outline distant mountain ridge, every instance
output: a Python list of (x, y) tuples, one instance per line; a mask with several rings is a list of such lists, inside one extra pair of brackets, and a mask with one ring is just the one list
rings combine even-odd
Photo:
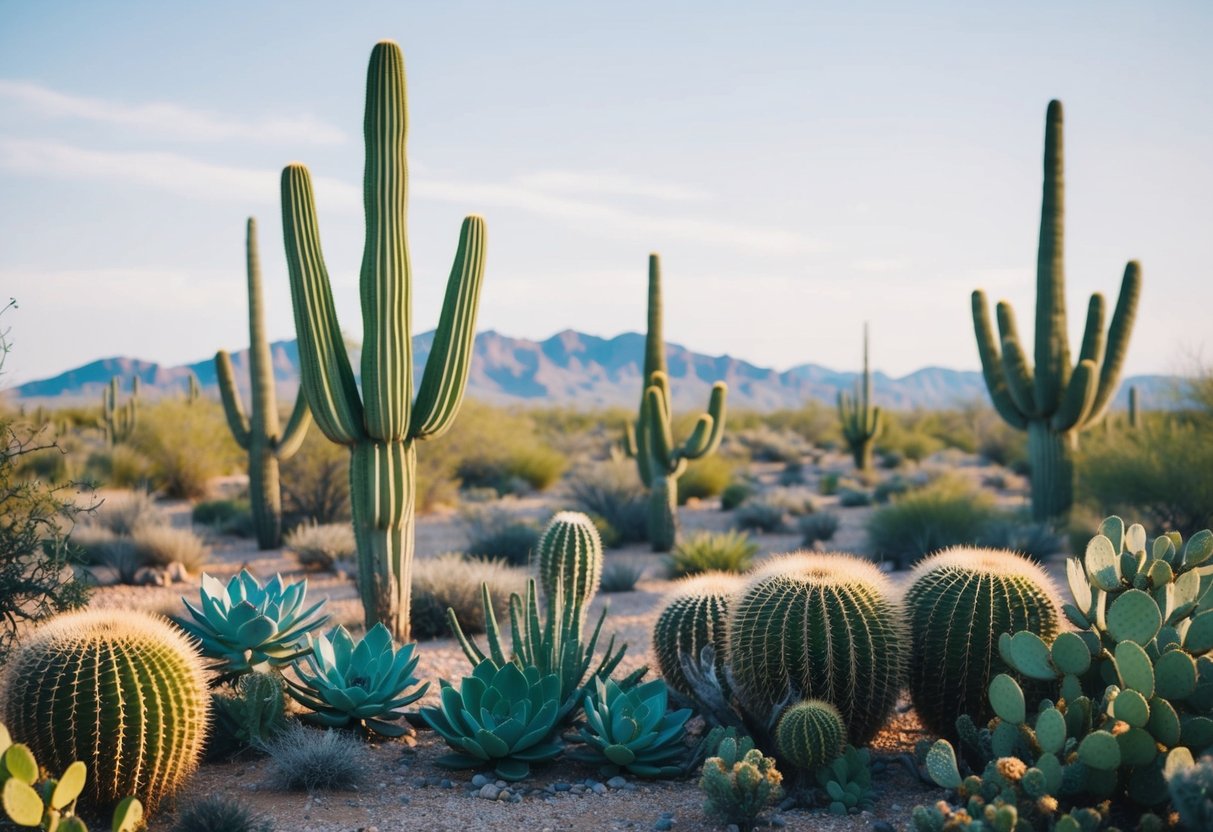
[[(467, 396), (496, 404), (566, 405), (587, 408), (618, 405), (632, 407), (640, 395), (644, 335), (628, 332), (609, 339), (568, 330), (541, 341), (509, 337), (490, 330), (476, 336)], [(810, 399), (833, 404), (839, 390), (852, 388), (858, 375), (806, 363), (780, 373), (730, 356), (707, 356), (670, 343), (667, 355), (675, 402), (680, 407), (703, 407), (712, 383), (720, 378), (728, 383), (730, 407), (763, 411), (797, 407)], [(113, 375), (126, 380), (137, 374), (150, 395), (185, 391), (190, 373), (195, 373), (204, 391), (218, 386), (212, 359), (171, 367), (126, 356), (94, 361), (51, 378), (28, 382), (8, 392), (21, 403), (63, 403), (95, 400)], [(876, 403), (894, 409), (943, 408), (988, 398), (980, 372), (927, 367), (896, 379), (879, 372), (872, 374)], [(282, 392), (292, 394), (299, 384), (298, 346), (294, 340), (273, 342), (271, 348), (275, 377)], [(1135, 385), (1150, 407), (1163, 407), (1174, 379), (1153, 375), (1125, 379), (1117, 396), (1116, 407), (1126, 406), (1128, 386)], [(413, 338), (417, 382), (433, 342), (432, 330)], [(231, 354), (239, 383), (248, 384), (248, 350)], [(356, 350), (350, 355), (356, 372), (359, 367)]]

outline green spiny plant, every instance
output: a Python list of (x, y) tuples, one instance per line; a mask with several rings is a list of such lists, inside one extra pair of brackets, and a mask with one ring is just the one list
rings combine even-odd
[(626, 426), (625, 449), (628, 455), (636, 459), (640, 477), (650, 493), (648, 532), (653, 551), (670, 551), (677, 541), (678, 527), (677, 504), (677, 484), (689, 461), (714, 453), (719, 446), (725, 426), (727, 386), (721, 381), (713, 385), (707, 412), (700, 415), (690, 436), (683, 443), (676, 443), (672, 433), (672, 406), (664, 343), (660, 261), (657, 254), (651, 254), (649, 260), (648, 326), (646, 339), (644, 365), (644, 383), (637, 422)]
[(1061, 630), (1060, 602), (1050, 579), (1037, 564), (1013, 552), (955, 546), (922, 561), (914, 568), (905, 598), (911, 641), (911, 653), (908, 665), (908, 688), (917, 713), (931, 732), (951, 738), (956, 738), (956, 720), (966, 713), (978, 723), (986, 723), (993, 715), (985, 695), (992, 677), (1008, 669), (997, 652), (1000, 635), (1029, 629), (1048, 642)]
[(883, 426), (881, 409), (872, 404), (872, 386), (868, 355), (868, 326), (864, 324), (864, 352), (862, 380), (857, 380), (854, 395), (840, 391), (837, 398), (837, 407), (843, 435), (851, 451), (857, 470), (871, 471), (874, 442), (881, 433)]
[(775, 734), (775, 742), (779, 757), (790, 762), (799, 769), (814, 772), (833, 761), (841, 753), (845, 743), (846, 729), (839, 712), (832, 704), (818, 700), (805, 700), (787, 709), (780, 718)]
[(140, 385), (139, 376), (133, 376), (131, 380), (131, 397), (124, 403), (120, 403), (120, 381), (118, 376), (114, 376), (103, 392), (102, 413), (102, 421), (107, 444), (111, 447), (127, 442), (133, 434), (138, 422), (138, 400)]
[(872, 782), (870, 754), (867, 748), (859, 749), (849, 745), (830, 763), (816, 771), (816, 778), (819, 786), (824, 790), (828, 800), (828, 809), (831, 814), (837, 815), (856, 814), (870, 809), (874, 806), (877, 791)]
[(1213, 828), (1213, 756), (1205, 755), (1199, 762), (1178, 754), (1174, 765), (1169, 766), (1165, 773), (1172, 805), (1178, 813), (1184, 828), (1195, 831)]
[(416, 441), (439, 437), (451, 427), (463, 398), (470, 364), (484, 265), (486, 231), (482, 217), (465, 218), (441, 314), (417, 397), (414, 402), (411, 318), (412, 281), (406, 232), (406, 99), (404, 61), (399, 45), (387, 41), (376, 44), (370, 59), (364, 127), (366, 158), (364, 185), (367, 230), (361, 276), (364, 335), (360, 395), (343, 341), (321, 250), (310, 173), (300, 164), (287, 165), (282, 174), (283, 220), (304, 392), (318, 427), (331, 441), (351, 447), (351, 503), (359, 557), (359, 585), (367, 628), (382, 621), (400, 643), (409, 642), (410, 581), (414, 547)]
[[(279, 473), (279, 462), (292, 456), (302, 444), (311, 421), (307, 400), (302, 391), (297, 394), (293, 410), (284, 431), (280, 426), (272, 359), (265, 331), (260, 267), (255, 218), (247, 219), (246, 255), (250, 345), (249, 350), (249, 366), (251, 397), (251, 419), (244, 411), (230, 358), (226, 351), (220, 350), (214, 358), (222, 401), (228, 424), (236, 443), (248, 454), (249, 494), (259, 549), (277, 549), (282, 544), (282, 504)], [(196, 381), (191, 375), (192, 389), (196, 389)]]
[(699, 785), (706, 797), (705, 812), (723, 823), (736, 825), (744, 832), (753, 829), (760, 815), (767, 806), (782, 796), (782, 776), (776, 767), (774, 759), (765, 756), (746, 738), (741, 741), (726, 737), (721, 743), (718, 755), (707, 759), (704, 764)]
[(720, 572), (708, 572), (682, 580), (675, 585), (655, 623), (652, 635), (653, 648), (661, 674), (674, 692), (692, 700), (698, 700), (698, 693), (687, 677), (684, 666), (699, 666), (705, 646), (712, 646), (714, 656), (713, 671), (724, 693), (725, 702), (729, 699), (726, 671), (729, 600), (744, 582), (739, 576)]
[(1116, 308), (1105, 337), (1105, 300), (1100, 293), (1091, 296), (1078, 363), (1072, 368), (1065, 303), (1064, 248), (1063, 120), (1061, 102), (1054, 100), (1049, 103), (1046, 122), (1043, 194), (1037, 270), (1037, 300), (1035, 330), (1035, 368), (1030, 368), (1019, 337), (1013, 310), (1007, 302), (997, 304), (999, 338), (994, 336), (985, 295), (980, 289), (972, 293), (972, 314), (984, 376), (995, 409), (1013, 427), (1028, 432), (1033, 517), (1040, 523), (1068, 514), (1073, 501), (1073, 455), (1079, 433), (1103, 419), (1118, 385), (1129, 342), (1141, 286), (1141, 268), (1135, 260), (1127, 263)]
[[(161, 619), (130, 611), (92, 610), (61, 615), (39, 628), (14, 652), (5, 670), (3, 697), (5, 722), (51, 770), (63, 770), (77, 760), (83, 760), (94, 774), (85, 791), (95, 805), (111, 805), (131, 794), (152, 812), (162, 799), (178, 791), (199, 763), (207, 730), (208, 693), (201, 660), (188, 638)], [(62, 679), (72, 679), (70, 687), (59, 684)]]
[(895, 704), (903, 676), (903, 662), (909, 646), (900, 607), (885, 576), (871, 562), (851, 556), (798, 553), (773, 559), (756, 571), (731, 602), (728, 642), (731, 683), (743, 710), (754, 720), (770, 722), (784, 702), (813, 698), (831, 702), (843, 716), (851, 743), (867, 743), (880, 728)]
[(555, 515), (544, 530), (536, 547), (537, 570), (545, 596), (555, 595), (559, 582), (571, 599), (579, 599), (585, 611), (598, 590), (603, 568), (603, 548), (598, 532), (591, 519), (583, 513), (565, 511)]
[(277, 673), (251, 673), (241, 676), (232, 693), (212, 693), (211, 708), (214, 715), (214, 727), (211, 733), (208, 755), (212, 757), (236, 756), (250, 749), (261, 750), (289, 725), (285, 710), (284, 683)]

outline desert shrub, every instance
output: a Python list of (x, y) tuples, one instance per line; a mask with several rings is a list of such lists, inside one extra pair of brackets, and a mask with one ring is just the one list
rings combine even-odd
[(806, 489), (798, 487), (777, 487), (766, 492), (765, 499), (783, 507), (784, 511), (793, 517), (797, 517), (812, 513), (815, 509), (813, 495)]
[(784, 505), (765, 497), (754, 497), (739, 506), (734, 515), (734, 521), (739, 529), (748, 530), (754, 530), (770, 533), (781, 531), (786, 525), (787, 513)]
[(449, 433), (443, 437), (441, 453), (449, 458), (456, 479), (465, 487), (493, 487), (500, 493), (516, 491), (520, 481), (535, 490), (544, 490), (559, 480), (568, 463), (565, 455), (539, 434), (532, 416), (525, 412), (496, 408), (480, 402), (468, 401), (463, 404), (459, 416)]
[(170, 832), (273, 832), (274, 826), (270, 819), (241, 801), (222, 793), (215, 793), (196, 798), (184, 804), (177, 813)]
[(818, 492), (823, 496), (832, 496), (838, 493), (841, 479), (840, 475), (836, 472), (827, 472), (822, 474), (819, 481)]
[(636, 560), (631, 560), (620, 558), (613, 558), (606, 561), (603, 568), (599, 590), (605, 593), (618, 593), (634, 591), (637, 583), (643, 576), (646, 570), (643, 562)]
[(871, 505), (873, 499), (872, 494), (864, 490), (852, 489), (848, 488), (843, 490), (839, 493), (839, 505), (842, 507), (863, 507)]
[(330, 442), (318, 429), (310, 428), (297, 453), (280, 463), (280, 478), (285, 525), (292, 526), (305, 521), (323, 525), (351, 520), (349, 482), (350, 453), (346, 447)]
[(487, 582), (499, 621), (505, 622), (510, 594), (525, 595), (528, 572), (499, 560), (468, 559), (457, 553), (449, 553), (432, 558), (419, 558), (414, 561), (412, 579), (411, 623), (413, 636), (421, 640), (450, 636), (446, 609), (453, 609), (465, 633), (470, 635), (485, 632), (481, 587)]
[(701, 532), (688, 536), (676, 545), (667, 562), (670, 577), (675, 578), (698, 574), (710, 571), (719, 571), (740, 573), (749, 569), (759, 548), (745, 533), (734, 531), (720, 532)]
[(163, 512), (157, 507), (153, 498), (145, 492), (137, 491), (117, 491), (106, 493), (89, 522), (99, 526), (117, 535), (130, 536), (136, 528), (147, 526), (166, 525), (168, 521)]
[[(1062, 552), (1066, 545), (1065, 539), (1047, 524), (1033, 522), (1027, 517), (1018, 517), (1006, 515), (995, 520), (977, 542), (982, 546), (1019, 552), (1030, 556), (1038, 560), (1044, 560), (1050, 556)], [(1084, 548), (1075, 551), (1084, 551), (1086, 542), (1091, 537), (1089, 532), (1083, 544)]]
[(80, 523), (73, 528), (67, 541), (72, 550), (74, 560), (85, 565), (95, 565), (107, 563), (106, 555), (101, 550), (119, 538), (112, 531), (98, 524)]
[(464, 509), (460, 514), (468, 540), (466, 552), (469, 556), (490, 559), (501, 559), (512, 565), (523, 566), (529, 564), (531, 555), (542, 531), (534, 521), (517, 517), (508, 511), (490, 506), (472, 506)]
[(221, 409), (216, 403), (204, 400), (192, 403), (174, 399), (163, 399), (153, 405), (141, 408), (139, 423), (130, 444), (150, 459), (152, 480), (156, 488), (169, 497), (191, 499), (204, 496), (210, 480), (235, 469), (243, 463), (244, 455), (232, 438)]
[(736, 508), (746, 501), (754, 492), (754, 486), (746, 482), (734, 481), (726, 486), (721, 493), (721, 504), (722, 510), (728, 511)]
[[(634, 463), (626, 459), (584, 466), (566, 480), (567, 495), (573, 507), (591, 516), (600, 518), (608, 524), (618, 545), (645, 541), (647, 537), (647, 520), (648, 514), (647, 493), (640, 482)], [(607, 540), (608, 536), (604, 534), (604, 545), (610, 545)]]
[(277, 789), (289, 791), (347, 790), (354, 788), (364, 781), (372, 763), (369, 753), (363, 743), (351, 734), (330, 729), (321, 732), (296, 723), (280, 734), (265, 747), (270, 759), (268, 771), (271, 784)]
[(247, 521), (251, 525), (251, 507), (248, 498), (222, 499), (205, 501), (195, 504), (191, 512), (191, 519), (194, 524), (211, 527), (228, 534), (227, 529), (242, 529)]
[[(809, 444), (820, 445), (838, 440), (840, 432), (836, 410), (833, 406), (809, 399), (803, 406), (795, 410), (783, 410), (763, 415), (762, 422), (776, 430), (790, 431)], [(734, 418), (730, 414), (730, 422)]]
[(746, 449), (753, 460), (763, 462), (799, 462), (808, 449), (803, 439), (791, 431), (775, 430), (765, 425), (760, 425), (753, 428), (733, 432), (734, 438)]
[(873, 501), (878, 504), (888, 503), (892, 498), (908, 492), (915, 486), (906, 476), (894, 475), (877, 484), (873, 491), (872, 496)]
[(798, 521), (798, 530), (802, 536), (804, 545), (811, 546), (818, 541), (827, 542), (831, 540), (838, 529), (839, 521), (837, 515), (831, 512), (820, 512), (803, 516)]
[(805, 481), (805, 472), (803, 463), (798, 461), (785, 463), (784, 467), (779, 476), (779, 484), (782, 486), (792, 486), (803, 485)]
[(285, 536), (285, 548), (295, 554), (304, 568), (332, 570), (339, 561), (352, 560), (356, 555), (356, 541), (352, 526), (347, 523), (318, 524), (304, 524), (297, 526)]
[(872, 548), (878, 557), (893, 561), (900, 569), (931, 552), (954, 545), (975, 545), (985, 538), (1001, 516), (989, 495), (976, 491), (962, 478), (944, 475), (923, 488), (894, 499), (891, 504), (876, 509), (868, 520), (867, 530)]
[(902, 466), (905, 461), (905, 457), (900, 451), (894, 450), (887, 450), (879, 453), (879, 464), (881, 468), (888, 470), (893, 470)]
[(135, 551), (135, 558), (141, 565), (158, 566), (163, 567), (173, 563), (179, 564), (192, 574), (197, 574), (205, 563), (209, 550), (198, 536), (191, 530), (174, 528), (168, 526), (144, 525), (135, 528), (130, 539)]
[(133, 584), (139, 570), (146, 565), (129, 536), (118, 536), (103, 527), (85, 525), (81, 525), (70, 535), (69, 542), (73, 552), (80, 561), (89, 565), (108, 567), (115, 573), (115, 578), (118, 583)]
[(678, 497), (681, 505), (690, 499), (704, 499), (720, 495), (733, 477), (733, 464), (716, 454), (692, 461), (678, 481)]
[(148, 490), (152, 481), (152, 462), (140, 451), (126, 444), (95, 452), (89, 456), (85, 469), (88, 478), (102, 485), (113, 488)]
[(38, 479), (50, 484), (58, 485), (70, 482), (77, 477), (73, 460), (80, 452), (78, 442), (72, 436), (53, 437), (49, 431), (44, 434), (48, 441), (53, 441), (52, 445), (40, 448), (22, 456), (16, 467), (17, 476), (27, 479)]

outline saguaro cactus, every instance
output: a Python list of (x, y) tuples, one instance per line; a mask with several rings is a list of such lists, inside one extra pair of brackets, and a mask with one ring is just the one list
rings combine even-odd
[(883, 429), (881, 409), (872, 405), (872, 383), (869, 369), (868, 328), (865, 322), (864, 329), (864, 339), (862, 380), (856, 380), (856, 389), (853, 395), (843, 392), (838, 393), (837, 404), (843, 434), (852, 453), (857, 470), (866, 471), (871, 470), (873, 445)]
[(406, 158), (407, 117), (404, 61), (398, 45), (381, 41), (372, 52), (368, 74), (364, 130), (366, 149), (364, 200), (367, 230), (360, 282), (364, 329), (360, 396), (343, 343), (320, 245), (310, 174), (302, 164), (287, 165), (282, 174), (283, 225), (305, 394), (317, 424), (329, 439), (351, 448), (351, 502), (359, 559), (359, 584), (368, 628), (382, 621), (401, 642), (408, 641), (410, 577), (414, 545), (416, 441), (438, 437), (450, 428), (461, 404), (467, 381), (484, 266), (486, 232), (483, 218), (471, 215), (464, 220), (440, 319), (417, 397), (414, 402), (410, 304), (412, 285), (406, 230), (407, 173)]
[(641, 479), (650, 492), (648, 532), (653, 551), (670, 551), (676, 543), (678, 529), (677, 508), (677, 481), (690, 461), (711, 454), (719, 447), (725, 424), (727, 387), (724, 382), (715, 382), (711, 392), (707, 412), (701, 414), (691, 435), (681, 444), (675, 443), (672, 432), (672, 406), (665, 352), (659, 256), (654, 253), (649, 258), (648, 326), (644, 362), (645, 384), (635, 425), (626, 425), (625, 448), (628, 454), (636, 459)]
[(281, 431), (269, 345), (265, 333), (260, 269), (255, 219), (250, 217), (247, 222), (247, 275), (250, 341), (249, 356), (251, 399), (251, 421), (244, 411), (228, 353), (220, 349), (214, 360), (224, 409), (231, 433), (248, 457), (249, 490), (255, 530), (260, 550), (278, 548), (282, 541), (282, 512), (278, 462), (292, 456), (301, 445), (311, 420), (306, 397), (299, 391), (285, 431)]
[(1049, 103), (1046, 122), (1043, 193), (1037, 269), (1037, 297), (1035, 335), (1035, 368), (1030, 368), (1018, 335), (1013, 309), (1005, 301), (996, 305), (1000, 338), (995, 338), (984, 293), (978, 289), (972, 293), (972, 312), (983, 371), (994, 407), (1009, 424), (1028, 433), (1033, 517), (1041, 522), (1068, 514), (1073, 501), (1073, 454), (1079, 432), (1102, 420), (1117, 388), (1130, 337), (1141, 286), (1141, 268), (1135, 260), (1126, 265), (1119, 296), (1106, 337), (1104, 332), (1105, 302), (1101, 293), (1091, 295), (1077, 366), (1071, 367), (1066, 317), (1064, 271), (1063, 115), (1060, 101)]
[(103, 423), (107, 444), (111, 447), (126, 442), (132, 435), (137, 425), (138, 417), (138, 398), (140, 387), (140, 382), (137, 376), (131, 378), (131, 397), (124, 404), (120, 404), (120, 381), (118, 376), (114, 376), (103, 392), (103, 405), (102, 409)]
[(1139, 392), (1137, 386), (1130, 386), (1128, 393), (1128, 427), (1134, 430), (1140, 426), (1141, 414)]
[(201, 389), (198, 382), (197, 377), (192, 371), (187, 378), (186, 401), (191, 404), (195, 403), (201, 396)]

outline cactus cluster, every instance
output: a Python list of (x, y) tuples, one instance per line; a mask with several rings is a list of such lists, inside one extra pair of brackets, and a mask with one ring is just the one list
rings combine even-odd
[(1043, 192), (1037, 270), (1037, 300), (1035, 330), (1035, 368), (1030, 367), (1018, 333), (1013, 308), (1004, 301), (997, 305), (999, 336), (995, 337), (984, 293), (979, 290), (972, 293), (972, 313), (984, 377), (995, 409), (1011, 426), (1028, 432), (1033, 518), (1042, 523), (1068, 513), (1073, 501), (1073, 454), (1079, 432), (1102, 420), (1118, 386), (1135, 316), (1141, 282), (1141, 268), (1134, 260), (1127, 264), (1115, 310), (1105, 336), (1105, 302), (1102, 294), (1091, 295), (1078, 363), (1072, 367), (1065, 304), (1064, 233), (1063, 115), (1060, 101), (1049, 103), (1046, 121)]
[(843, 435), (852, 454), (856, 468), (861, 471), (870, 471), (872, 467), (872, 458), (874, 443), (882, 431), (883, 425), (881, 409), (873, 405), (872, 384), (869, 367), (868, 346), (868, 328), (865, 322), (864, 329), (863, 368), (861, 380), (857, 380), (854, 394), (839, 392), (837, 399), (837, 407)]
[(235, 756), (251, 748), (265, 747), (272, 739), (289, 725), (285, 711), (284, 682), (279, 674), (254, 672), (240, 676), (230, 694), (212, 693), (211, 708), (214, 718), (214, 727), (211, 733), (207, 756)]
[(832, 704), (818, 700), (805, 700), (785, 710), (779, 720), (775, 735), (775, 744), (780, 757), (793, 763), (798, 769), (815, 772), (839, 756), (845, 743), (846, 729), (839, 712)]
[(765, 808), (783, 795), (782, 777), (772, 758), (764, 756), (748, 738), (738, 739), (727, 737), (721, 742), (716, 756), (706, 759), (702, 770), (700, 786), (706, 797), (705, 812), (726, 824), (735, 824), (741, 831), (752, 830)]
[[(265, 330), (260, 267), (255, 218), (247, 219), (246, 239), (248, 310), (250, 339), (249, 366), (251, 397), (251, 418), (244, 411), (230, 358), (226, 351), (220, 350), (214, 358), (223, 406), (231, 433), (238, 446), (248, 454), (249, 496), (259, 549), (275, 549), (282, 545), (282, 510), (278, 463), (291, 457), (301, 446), (312, 419), (303, 393), (299, 392), (285, 430), (280, 425), (272, 360)], [(190, 401), (197, 397), (197, 381), (191, 374)]]
[(968, 713), (977, 723), (985, 723), (992, 715), (985, 695), (992, 677), (1008, 669), (997, 652), (1000, 636), (1028, 629), (1049, 642), (1057, 635), (1061, 623), (1060, 602), (1050, 579), (1041, 568), (1027, 558), (1008, 551), (959, 547), (943, 551), (920, 562), (913, 570), (905, 599), (911, 642), (907, 681), (914, 708), (927, 727), (938, 735), (955, 739), (957, 718)]
[(124, 404), (121, 400), (120, 378), (115, 375), (102, 393), (102, 421), (106, 442), (111, 447), (128, 442), (137, 426), (139, 405), (140, 379), (137, 375), (132, 377), (130, 387), (131, 395)]
[(700, 667), (705, 647), (711, 646), (713, 672), (727, 700), (730, 695), (726, 672), (729, 599), (745, 583), (741, 577), (730, 573), (710, 572), (687, 578), (677, 583), (667, 598), (654, 626), (652, 637), (653, 648), (660, 672), (674, 692), (694, 700), (698, 695), (686, 673), (686, 666)]
[(624, 447), (628, 455), (635, 458), (641, 480), (649, 490), (648, 536), (654, 551), (669, 552), (677, 542), (678, 528), (678, 479), (686, 469), (688, 462), (712, 454), (719, 446), (725, 426), (727, 386), (721, 381), (713, 385), (707, 411), (700, 415), (692, 432), (682, 443), (676, 442), (672, 432), (672, 403), (663, 334), (663, 314), (660, 261), (657, 254), (651, 254), (649, 260), (648, 319), (643, 372), (644, 385), (636, 424), (626, 426)]
[(364, 184), (366, 238), (360, 280), (364, 328), (360, 392), (343, 341), (321, 248), (310, 172), (300, 164), (286, 166), (281, 179), (283, 225), (302, 375), (302, 388), (318, 428), (332, 441), (351, 448), (351, 505), (358, 552), (358, 581), (367, 627), (383, 622), (399, 642), (409, 642), (409, 600), (414, 541), (416, 442), (441, 436), (451, 427), (461, 404), (467, 382), (484, 268), (486, 235), (484, 219), (471, 215), (464, 220), (441, 314), (418, 393), (414, 401), (411, 313), (412, 280), (406, 224), (408, 181), (406, 157), (407, 114), (404, 60), (398, 44), (385, 41), (374, 46), (368, 70), (364, 130), (366, 153)]
[(603, 546), (597, 530), (589, 516), (578, 512), (565, 511), (555, 515), (544, 530), (536, 547), (536, 561), (538, 574), (545, 596), (553, 598), (560, 590), (571, 600), (579, 600), (584, 611), (588, 611), (588, 605), (600, 587), (603, 563)]
[(189, 640), (165, 621), (138, 612), (94, 610), (60, 615), (38, 629), (14, 652), (5, 669), (3, 686), (4, 719), (18, 741), (25, 743), (50, 770), (61, 771), (80, 759), (94, 775), (83, 788), (86, 796), (98, 806), (111, 805), (132, 794), (150, 811), (180, 788), (199, 763), (208, 727), (208, 697), (202, 662)]

